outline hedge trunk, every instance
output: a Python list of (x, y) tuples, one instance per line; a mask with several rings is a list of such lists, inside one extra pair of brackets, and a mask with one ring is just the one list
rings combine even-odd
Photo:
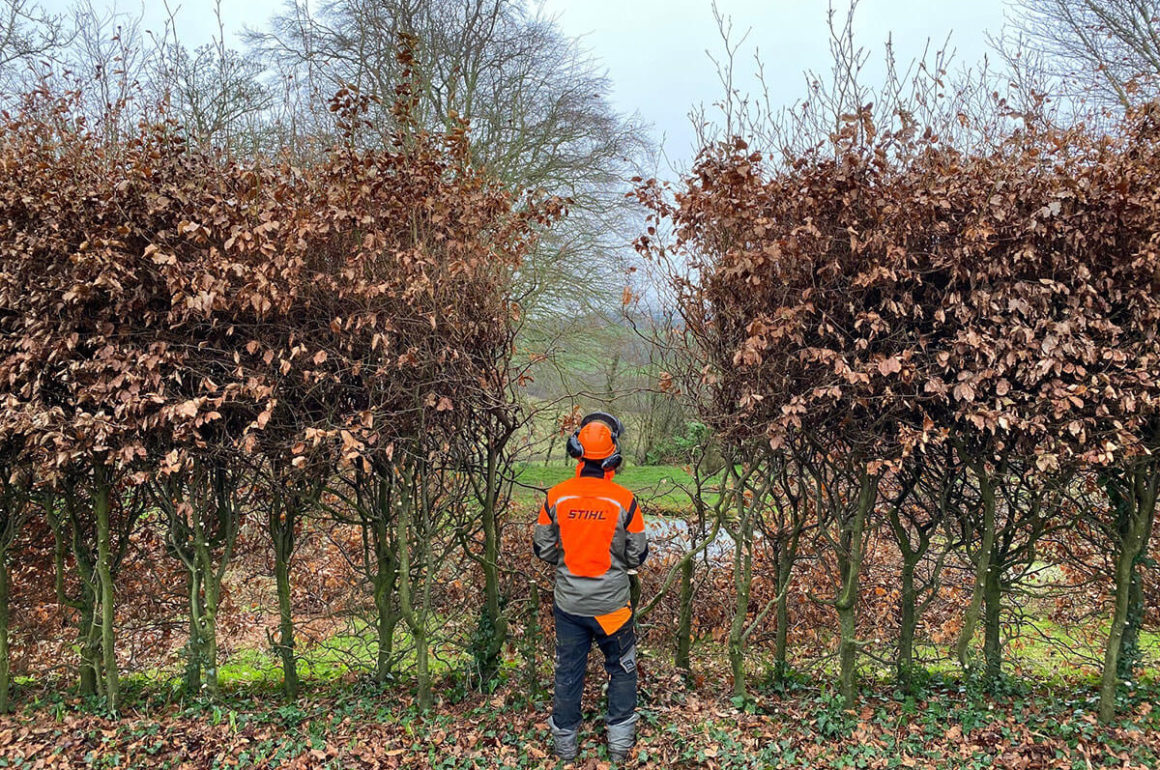
[(104, 687), (109, 709), (115, 712), (119, 705), (119, 682), (115, 652), (114, 589), (111, 566), (112, 558), (110, 515), (110, 502), (111, 488), (103, 470), (98, 469), (95, 480), (94, 501), (94, 511), (96, 516), (98, 553), (96, 566), (99, 590), (100, 620), (100, 633)]
[(1132, 572), (1131, 582), (1129, 590), (1127, 614), (1121, 644), (1121, 649), (1118, 659), (1118, 675), (1121, 680), (1129, 680), (1133, 678), (1140, 654), (1139, 645), (1139, 636), (1144, 615), (1143, 583), (1140, 568), (1143, 555), (1143, 551), (1137, 557)]
[(81, 660), (78, 675), (78, 692), (83, 696), (95, 696), (99, 694), (102, 668), (101, 660), (100, 625), (97, 621), (97, 592), (86, 584), (82, 589), (81, 594), (79, 617), (79, 636)]
[(274, 565), (278, 596), (279, 614), (278, 638), (274, 646), (280, 658), (283, 671), (283, 691), (288, 698), (295, 699), (299, 692), (299, 681), (296, 664), (290, 578), (290, 560), (294, 551), (296, 514), (292, 507), (284, 503), (272, 505), (268, 525), (274, 548)]
[[(728, 638), (728, 654), (733, 682), (733, 697), (746, 697), (747, 693), (745, 671), (745, 629), (753, 577), (751, 548), (752, 542), (752, 521), (749, 513), (743, 513), (734, 547), (733, 579), (736, 595), (733, 615)], [(742, 500), (739, 505), (746, 505)]]
[(221, 580), (210, 563), (207, 568), (203, 587), (204, 600), (199, 637), (201, 645), (201, 659), (204, 669), (204, 678), (207, 696), (215, 700), (219, 694), (218, 649), (216, 627), (217, 614), (220, 602)]
[(1100, 721), (1106, 723), (1111, 722), (1115, 715), (1117, 690), (1119, 681), (1118, 664), (1128, 611), (1131, 576), (1131, 564), (1135, 556), (1126, 544), (1116, 559), (1115, 572), (1115, 599), (1112, 620), (1105, 648), (1104, 664), (1101, 674), (1101, 684), (1098, 711)]
[(913, 683), (914, 675), (914, 644), (917, 620), (917, 594), (914, 574), (920, 557), (913, 552), (904, 556), (901, 571), (900, 630), (898, 656), (896, 664), (896, 678), (909, 691)]
[(392, 551), (384, 522), (381, 518), (375, 521), (375, 536), (376, 568), (374, 576), (374, 599), (376, 610), (376, 629), (378, 646), (376, 660), (375, 677), (378, 684), (386, 684), (391, 680), (393, 671), (393, 642), (395, 630), (399, 619), (399, 614), (395, 608), (395, 597), (398, 580), (397, 562)]
[(1155, 519), (1154, 512), (1147, 516), (1140, 550), (1133, 564), (1127, 615), (1118, 663), (1119, 679), (1130, 680), (1135, 676), (1135, 668), (1140, 659), (1139, 636), (1144, 618), (1145, 606), (1143, 591), (1143, 576), (1141, 572), (1148, 554), (1148, 548)]
[(198, 571), (194, 570), (187, 570), (188, 584), (188, 601), (189, 615), (188, 638), (186, 650), (186, 664), (183, 679), (183, 686), (186, 693), (190, 695), (195, 695), (200, 691), (202, 680), (202, 659), (201, 654), (202, 646), (200, 638), (199, 627), (201, 583)]
[(1111, 494), (1119, 520), (1119, 548), (1115, 563), (1115, 599), (1108, 639), (1106, 643), (1098, 709), (1100, 721), (1107, 723), (1114, 719), (1120, 668), (1119, 662), (1129, 613), (1136, 559), (1146, 550), (1157, 499), (1157, 478), (1138, 467), (1130, 476), (1131, 488), (1120, 494)]
[(788, 658), (788, 628), (789, 624), (788, 589), (794, 568), (803, 521), (799, 517), (786, 548), (780, 552), (777, 564), (777, 575), (776, 626), (774, 652), (775, 658), (775, 680), (779, 682), (784, 680), (789, 671)]
[(982, 541), (975, 557), (976, 573), (971, 601), (964, 615), (963, 626), (956, 644), (956, 655), (961, 667), (967, 671), (970, 667), (970, 650), (980, 615), (987, 578), (990, 571), (992, 554), (996, 533), (996, 506), (995, 491), (985, 467), (980, 462), (972, 466), (978, 479), (981, 501), (983, 506)]
[(524, 657), (524, 678), (528, 696), (534, 700), (538, 698), (541, 692), (541, 684), (539, 674), (539, 651), (541, 640), (542, 628), (540, 622), (540, 602), (538, 585), (534, 581), (529, 583), (529, 592), (527, 602), (527, 618), (522, 646), (522, 653)]
[(695, 566), (692, 559), (685, 559), (681, 565), (681, 577), (679, 599), (679, 608), (677, 632), (677, 648), (675, 662), (677, 669), (688, 672), (691, 668), (692, 624), (694, 588), (693, 579)]
[(0, 714), (8, 713), (10, 702), (10, 666), (8, 633), (9, 613), (9, 574), (7, 564), (6, 548), (0, 554)]
[(498, 676), (500, 655), (507, 637), (507, 621), (502, 611), (498, 569), (500, 531), (498, 513), (500, 491), (499, 456), (500, 448), (488, 446), (483, 506), (481, 513), (484, 541), (482, 566), (484, 578), (484, 603), (476, 652), (476, 663), (481, 679), (481, 685), (485, 686)]
[(839, 691), (848, 710), (857, 704), (857, 663), (858, 643), (856, 637), (856, 625), (859, 596), (859, 584), (864, 552), (867, 518), (874, 504), (876, 490), (873, 477), (863, 471), (857, 503), (843, 538), (847, 544), (846, 551), (841, 560), (842, 574), (842, 587), (834, 605), (839, 617)]
[(999, 556), (994, 553), (991, 558), (984, 585), (984, 642), (985, 676), (990, 683), (997, 682), (1002, 672), (1001, 606), (1002, 602), (1001, 566)]
[(420, 592), (420, 607), (416, 607), (411, 581), (412, 567), (411, 555), (412, 541), (412, 520), (414, 512), (414, 499), (407, 499), (399, 506), (397, 545), (398, 550), (399, 586), (399, 594), (401, 614), (414, 640), (416, 658), (417, 704), (421, 711), (427, 711), (433, 703), (429, 665), (429, 649), (423, 602), (425, 591)]
[(775, 679), (779, 682), (783, 681), (789, 672), (788, 657), (788, 630), (789, 620), (788, 595), (783, 586), (777, 600), (776, 611), (776, 625), (774, 653), (775, 657)]

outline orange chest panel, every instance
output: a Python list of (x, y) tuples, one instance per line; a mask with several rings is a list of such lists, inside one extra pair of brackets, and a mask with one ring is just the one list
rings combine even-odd
[(583, 577), (598, 577), (606, 573), (611, 565), (611, 547), (622, 512), (621, 506), (611, 499), (588, 496), (565, 496), (556, 502), (556, 518), (563, 548), (565, 564), (572, 574)]

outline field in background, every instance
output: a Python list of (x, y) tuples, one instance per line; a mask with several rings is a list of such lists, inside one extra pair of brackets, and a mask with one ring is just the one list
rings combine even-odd
[[(672, 465), (654, 466), (638, 466), (628, 462), (625, 467), (616, 474), (615, 481), (632, 490), (647, 513), (660, 514), (664, 512), (689, 512), (692, 508), (691, 494), (695, 488), (691, 474), (684, 468)], [(519, 503), (539, 502), (546, 489), (574, 475), (576, 465), (525, 463), (518, 468), (515, 498)]]

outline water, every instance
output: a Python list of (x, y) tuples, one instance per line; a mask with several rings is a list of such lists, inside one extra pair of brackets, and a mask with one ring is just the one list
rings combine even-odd
[[(650, 549), (664, 555), (681, 555), (689, 549), (690, 537), (690, 527), (688, 522), (682, 519), (673, 517), (656, 517), (646, 516), (646, 525), (650, 543)], [(718, 532), (716, 537), (706, 550), (709, 558), (715, 561), (731, 558), (733, 548), (733, 541), (722, 527)], [(712, 531), (712, 522), (706, 522), (706, 534)]]

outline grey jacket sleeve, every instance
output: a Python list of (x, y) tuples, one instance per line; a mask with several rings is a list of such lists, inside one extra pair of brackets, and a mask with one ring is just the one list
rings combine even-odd
[(627, 519), (625, 543), (625, 562), (628, 569), (635, 569), (646, 561), (648, 554), (648, 543), (644, 523), (643, 515), (634, 496), (631, 506), (627, 513)]
[(538, 517), (533, 536), (533, 549), (535, 557), (554, 565), (558, 564), (560, 555), (559, 540), (559, 528), (555, 518), (555, 510), (548, 506), (547, 500), (545, 500)]

